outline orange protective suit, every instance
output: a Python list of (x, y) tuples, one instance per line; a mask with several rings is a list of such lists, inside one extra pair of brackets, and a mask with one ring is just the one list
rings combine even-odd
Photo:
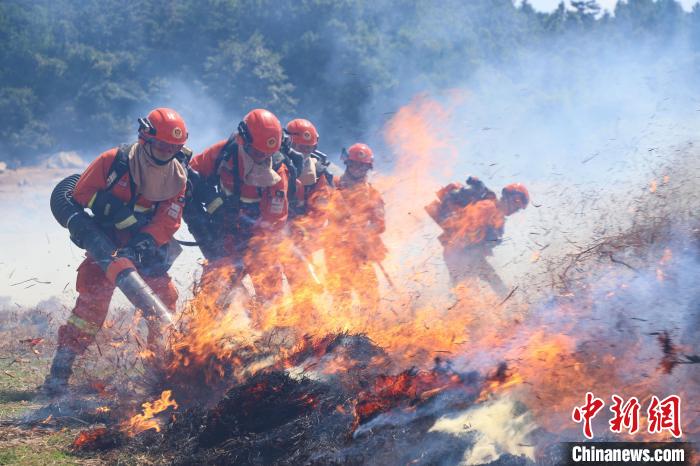
[(426, 210), (444, 231), (438, 238), (443, 246), (443, 254), (450, 277), (451, 284), (455, 285), (471, 278), (479, 278), (490, 284), (494, 291), (499, 294), (507, 293), (508, 289), (486, 259), (492, 252), (492, 248), (501, 242), (504, 229), (505, 218), (494, 199), (481, 200), (462, 207), (458, 205), (451, 204), (440, 194), (455, 188), (456, 184), (450, 184), (438, 192), (438, 200), (426, 206)]
[(244, 179), (244, 159), (241, 148), (238, 149), (238, 176), (234, 176), (233, 170), (234, 166), (232, 158), (221, 161), (217, 168), (217, 162), (227, 141), (222, 140), (191, 159), (190, 166), (204, 178), (209, 180), (216, 179), (222, 192), (227, 196), (225, 203), (238, 204), (238, 210), (227, 209), (227, 216), (225, 220), (225, 231), (221, 231), (226, 257), (206, 266), (203, 281), (216, 280), (222, 265), (236, 264), (249, 274), (258, 295), (261, 299), (270, 299), (282, 291), (282, 278), (273, 247), (287, 220), (289, 207), (287, 195), (288, 183), (288, 174), (286, 166), (281, 165), (275, 170), (281, 179), (273, 186), (261, 187), (240, 182), (240, 199), (233, 199), (236, 181)]
[[(79, 294), (76, 304), (66, 324), (59, 328), (58, 337), (59, 347), (67, 347), (80, 354), (93, 342), (96, 334), (101, 328), (106, 317), (115, 286), (107, 278), (102, 270), (88, 255), (78, 268), (76, 288)], [(184, 203), (185, 187), (176, 197), (156, 203), (137, 195), (133, 210), (140, 216), (147, 219), (146, 223), (139, 232), (151, 234), (159, 247), (169, 242), (180, 225)], [(88, 207), (96, 194), (107, 187), (107, 179), (118, 149), (114, 148), (103, 153), (91, 163), (81, 176), (73, 193), (73, 199), (84, 207)], [(168, 274), (144, 278), (169, 309), (175, 310), (178, 294)], [(132, 199), (130, 176), (127, 171), (109, 192), (124, 203), (128, 203)], [(126, 245), (133, 233), (106, 227), (105, 231), (118, 247)]]
[(327, 271), (328, 288), (333, 295), (335, 306), (345, 310), (349, 310), (352, 300), (352, 291), (356, 294), (364, 311), (372, 312), (377, 311), (380, 299), (377, 275), (373, 262), (380, 262), (385, 258), (387, 251), (380, 236), (385, 230), (384, 202), (379, 192), (367, 182), (352, 184), (340, 177), (336, 183), (337, 191), (330, 220), (331, 226), (325, 230), (323, 241)]

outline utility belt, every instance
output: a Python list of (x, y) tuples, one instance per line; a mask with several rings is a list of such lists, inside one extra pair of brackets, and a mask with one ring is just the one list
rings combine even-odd
[(445, 251), (454, 252), (460, 252), (466, 254), (473, 254), (487, 256), (492, 255), (494, 247), (501, 243), (501, 240), (490, 240), (486, 239), (476, 243), (470, 244), (459, 244), (459, 241), (456, 241), (450, 236), (444, 233), (438, 236), (438, 239), (442, 245)]

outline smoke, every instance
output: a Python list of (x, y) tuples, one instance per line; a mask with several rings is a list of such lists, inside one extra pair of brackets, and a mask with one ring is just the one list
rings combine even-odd
[(452, 413), (437, 420), (428, 432), (443, 432), (459, 437), (474, 435), (474, 443), (472, 447), (466, 450), (461, 464), (472, 465), (487, 464), (497, 460), (506, 452), (514, 456), (523, 456), (535, 462), (535, 450), (530, 436), (537, 426), (532, 422), (530, 414), (509, 397), (505, 397), (492, 400), (459, 413)]
[[(647, 187), (653, 178), (650, 167), (657, 167), (687, 141), (693, 141), (698, 123), (697, 77), (694, 47), (681, 32), (664, 41), (651, 35), (642, 39), (603, 26), (591, 32), (571, 32), (546, 41), (525, 35), (527, 19), (507, 1), (487, 5), (449, 2), (438, 8), (427, 4), (399, 9), (391, 2), (381, 2), (337, 11), (343, 15), (325, 22), (331, 9), (304, 17), (310, 30), (328, 39), (326, 52), (300, 77), (322, 77), (323, 84), (340, 90), (336, 101), (323, 101), (313, 79), (293, 81), (299, 101), (298, 112), (277, 111), (283, 123), (294, 117), (307, 117), (316, 123), (322, 135), (320, 148), (336, 158), (340, 147), (362, 139), (376, 149), (376, 180), (387, 196), (388, 242), (402, 235), (412, 237), (412, 249), (391, 250), (389, 272), (425, 261), (443, 284), (447, 280), (435, 238), (439, 231), (421, 211), (436, 189), (450, 181), (463, 181), (468, 174), (478, 175), (496, 192), (506, 183), (520, 180), (530, 188), (533, 202), (528, 209), (508, 219), (505, 240), (490, 259), (510, 286), (518, 286), (525, 273), (566, 252), (572, 243), (582, 245), (601, 224), (610, 231), (629, 225), (631, 216), (620, 204)], [(159, 80), (159, 91), (130, 105), (131, 120), (124, 122), (124, 133), (81, 154), (86, 161), (115, 144), (134, 139), (136, 118), (161, 105), (176, 108), (188, 122), (190, 146), (197, 152), (229, 135), (248, 108), (241, 93), (238, 108), (225, 107), (219, 97), (223, 89), (207, 88), (194, 74)], [(423, 150), (430, 163), (411, 164), (400, 141), (385, 139), (386, 130), (399, 110), (421, 95), (438, 102), (447, 112), (436, 115), (421, 115), (440, 144)], [(175, 266), (177, 283), (187, 288), (199, 253), (189, 248)], [(357, 35), (390, 41), (358, 55), (352, 39)], [(11, 244), (19, 230), (42, 230), (18, 214), (15, 225), (2, 239)], [(285, 12), (266, 16), (266, 24), (280, 26), (266, 45), (293, 26), (285, 24)], [(349, 99), (357, 102), (359, 114), (336, 114), (331, 106)], [(234, 95), (252, 87), (232, 81), (225, 93)], [(60, 292), (73, 277), (56, 278)], [(382, 184), (381, 177), (392, 176), (391, 184)], [(436, 58), (434, 51), (440, 47), (447, 52)], [(54, 244), (66, 238), (60, 230), (56, 237)], [(177, 237), (189, 239), (185, 227)], [(40, 220), (42, 225), (53, 222), (48, 216)], [(382, 87), (376, 87), (376, 76), (381, 76)], [(415, 219), (408, 223), (403, 221), (409, 214)], [(497, 48), (482, 46), (486, 44), (502, 44)], [(29, 270), (19, 278), (32, 276)], [(492, 35), (493, 41), (479, 40)]]
[[(452, 1), (439, 10), (423, 7), (396, 15), (388, 2), (377, 2), (372, 13), (387, 19), (377, 26), (387, 33), (407, 26), (418, 32), (405, 47), (405, 55), (379, 54), (364, 58), (361, 70), (392, 70), (385, 89), (366, 88), (362, 76), (345, 67), (348, 30), (333, 36), (333, 59), (324, 71), (340, 87), (353, 90), (343, 98), (361, 98), (360, 115), (344, 115), (362, 123), (355, 127), (338, 126), (340, 115), (325, 120), (328, 102), (303, 100), (298, 115), (280, 115), (283, 121), (299, 115), (319, 124), (322, 150), (335, 154), (336, 144), (349, 145), (359, 139), (370, 144), (378, 155), (373, 182), (386, 201), (388, 258), (384, 265), (400, 290), (382, 289), (386, 301), (406, 299), (416, 326), (454, 331), (450, 344), (465, 338), (465, 350), (449, 354), (456, 367), (486, 372), (505, 360), (523, 383), (504, 396), (459, 413), (448, 413), (436, 421), (431, 431), (459, 437), (474, 437), (477, 445), (464, 453), (464, 463), (479, 463), (496, 459), (505, 452), (534, 458), (531, 435), (536, 426), (581, 438), (569, 417), (571, 408), (582, 401), (586, 387), (594, 387), (598, 396), (682, 393), (687, 407), (697, 401), (697, 366), (679, 366), (667, 375), (658, 364), (664, 355), (656, 339), (665, 331), (679, 347), (679, 354), (697, 354), (697, 293), (700, 268), (693, 236), (697, 234), (698, 157), (694, 144), (700, 121), (696, 53), (681, 34), (665, 43), (628, 38), (604, 31), (571, 33), (551, 42), (516, 48), (517, 33), (503, 34), (500, 50), (476, 50), (469, 62), (458, 61), (456, 52), (436, 60), (429, 52), (433, 40), (451, 48), (474, 47), (499, 17), (511, 23), (507, 31), (517, 31), (524, 19), (515, 17), (508, 1), (484, 10)], [(463, 181), (469, 175), (477, 175), (495, 191), (514, 180), (529, 186), (531, 206), (506, 220), (506, 238), (489, 260), (515, 293), (506, 307), (479, 298), (460, 309), (471, 314), (460, 327), (447, 311), (461, 291), (449, 290), (436, 227), (423, 211), (437, 189), (451, 181)], [(133, 111), (142, 116), (155, 103), (177, 109), (187, 122), (195, 153), (229, 135), (248, 108), (223, 108), (213, 91), (185, 78), (164, 83), (159, 94)], [(198, 268), (199, 251), (189, 248), (172, 269), (183, 298)], [(416, 346), (422, 328), (416, 328), (401, 348)], [(22, 231), (13, 229), (3, 238), (13, 242)], [(425, 67), (440, 70), (440, 78), (424, 73)], [(176, 236), (189, 239), (184, 227)], [(19, 212), (10, 217), (22, 225)], [(512, 313), (526, 307), (521, 316)]]
[(205, 90), (196, 80), (170, 79), (162, 84), (160, 92), (154, 96), (151, 103), (143, 104), (135, 110), (135, 114), (145, 115), (152, 109), (152, 105), (174, 108), (182, 116), (186, 123), (189, 135), (187, 145), (196, 153), (200, 152), (209, 146), (229, 136), (236, 128), (241, 118), (249, 110), (242, 107), (236, 108), (224, 108), (212, 93)]
[[(506, 220), (506, 238), (489, 260), (516, 293), (512, 299), (530, 304), (522, 325), (504, 329), (502, 340), (494, 344), (490, 328), (456, 359), (456, 366), (483, 371), (505, 359), (518, 368), (546, 368), (547, 372), (522, 370), (527, 386), (513, 393), (534, 412), (536, 423), (554, 432), (573, 427), (569, 410), (582, 400), (582, 387), (594, 387), (602, 395), (644, 396), (682, 393), (686, 400), (698, 399), (693, 387), (698, 373), (691, 366), (677, 367), (670, 375), (659, 365), (664, 355), (657, 339), (665, 332), (689, 354), (697, 354), (697, 244), (697, 204), (698, 174), (696, 131), (700, 124), (696, 50), (682, 33), (665, 42), (601, 32), (570, 33), (553, 42), (531, 45), (511, 55), (492, 55), (476, 67), (471, 63), (446, 63), (441, 69), (449, 81), (417, 83), (410, 78), (421, 75), (420, 47), (411, 46), (412, 57), (380, 57), (402, 71), (395, 88), (368, 103), (366, 141), (380, 153), (374, 180), (386, 198), (388, 224), (389, 270), (400, 275), (405, 288), (419, 272), (428, 278), (417, 285), (432, 301), (448, 290), (435, 226), (422, 210), (439, 187), (475, 174), (497, 193), (506, 183), (521, 182), (530, 188), (531, 206)], [(465, 43), (465, 30), (429, 27), (435, 17), (428, 14), (415, 27), (436, 39)], [(574, 261), (574, 257), (593, 245), (597, 254)], [(697, 430), (697, 420), (690, 418), (686, 426)], [(496, 449), (497, 440), (490, 440), (485, 451)], [(490, 311), (508, 318), (504, 310), (498, 307)], [(474, 23), (488, 24), (488, 18), (475, 18)], [(378, 114), (377, 109), (388, 109), (390, 117)]]
[[(407, 230), (402, 219), (400, 237), (433, 235), (427, 242), (417, 239), (412, 250), (392, 251), (399, 257), (426, 247), (435, 255), (435, 230), (421, 208), (432, 200), (432, 192), (451, 181), (464, 181), (468, 175), (479, 175), (496, 193), (507, 183), (518, 181), (529, 187), (533, 201), (529, 208), (507, 220), (505, 243), (497, 248), (491, 261), (514, 287), (519, 275), (566, 251), (573, 243), (582, 244), (603, 227), (610, 233), (628, 227), (632, 218), (622, 205), (648, 187), (655, 175), (651, 172), (670, 159), (682, 145), (694, 141), (700, 117), (698, 112), (696, 58), (686, 36), (679, 33), (666, 42), (623, 35), (602, 28), (593, 32), (572, 32), (551, 41), (497, 51), (480, 50), (475, 53), (484, 59), (479, 64), (446, 60), (434, 65), (424, 47), (430, 40), (464, 46), (474, 42), (473, 35), (487, 27), (499, 15), (512, 19), (507, 6), (492, 12), (473, 10), (467, 27), (434, 27), (439, 18), (450, 20), (447, 10), (462, 19), (463, 9), (449, 4), (442, 10), (411, 11), (385, 24), (387, 30), (404, 25), (420, 32), (407, 47), (411, 56), (376, 56), (397, 72), (390, 92), (375, 95), (366, 105), (363, 120), (369, 123), (361, 137), (373, 147), (378, 157), (375, 180), (385, 190), (388, 218), (405, 218), (407, 211), (420, 218)], [(403, 106), (419, 113), (426, 136), (411, 133), (396, 137), (390, 132)], [(423, 78), (426, 65), (437, 66), (445, 79), (429, 81)], [(405, 184), (403, 189), (381, 183), (386, 176)], [(422, 147), (414, 141), (430, 137), (438, 142)]]

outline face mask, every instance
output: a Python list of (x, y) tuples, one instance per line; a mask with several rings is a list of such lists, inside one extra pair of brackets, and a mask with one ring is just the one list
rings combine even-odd
[(186, 170), (177, 160), (173, 159), (163, 164), (159, 163), (154, 163), (154, 158), (148, 155), (145, 147), (141, 144), (135, 144), (132, 148), (129, 154), (129, 169), (130, 175), (136, 185), (138, 193), (150, 201), (155, 202), (163, 201), (175, 197), (184, 187), (187, 179)]
[(297, 178), (299, 179), (304, 186), (309, 186), (315, 184), (318, 178), (317, 176), (316, 165), (318, 162), (316, 158), (307, 155), (304, 158), (302, 169)]
[(261, 161), (255, 161), (245, 150), (241, 151), (242, 157), (244, 174), (243, 179), (244, 183), (258, 187), (269, 187), (275, 185), (281, 180), (281, 176), (272, 169), (272, 158), (268, 157)]

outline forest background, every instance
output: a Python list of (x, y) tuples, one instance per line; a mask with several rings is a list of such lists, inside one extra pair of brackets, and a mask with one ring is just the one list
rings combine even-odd
[[(676, 0), (633, 0), (618, 3), (612, 12), (603, 11), (594, 0), (561, 3), (552, 13), (538, 12), (526, 1), (515, 5), (511, 0), (431, 1), (399, 0), (282, 0), (180, 0), (170, 1), (84, 0), (78, 8), (73, 0), (6, 0), (0, 3), (0, 159), (12, 167), (34, 163), (47, 154), (64, 150), (97, 152), (133, 139), (136, 117), (159, 105), (172, 104), (192, 123), (190, 130), (202, 147), (227, 136), (244, 113), (255, 107), (269, 108), (284, 120), (302, 116), (316, 122), (322, 136), (321, 147), (333, 152), (356, 140), (373, 140), (368, 132), (378, 127), (409, 95), (463, 84), (482, 67), (517, 62), (521, 56), (546, 47), (548, 60), (554, 70), (566, 69), (565, 62), (603, 53), (614, 44), (643, 44), (648, 56), (660, 60), (673, 48), (691, 49), (684, 66), (700, 71), (700, 6), (686, 12)], [(566, 78), (553, 80), (550, 99), (566, 94)], [(506, 78), (518, 83), (518, 66), (506, 70)]]

